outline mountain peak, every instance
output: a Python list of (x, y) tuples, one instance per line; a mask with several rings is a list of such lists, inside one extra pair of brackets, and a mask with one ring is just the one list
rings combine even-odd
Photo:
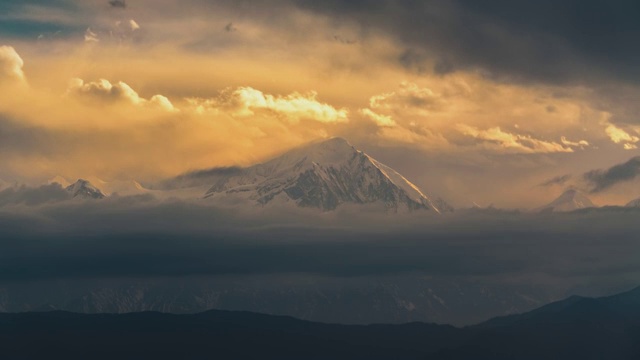
[(329, 146), (347, 146), (352, 147), (352, 145), (345, 139), (341, 137), (331, 137), (331, 138), (324, 140), (319, 141), (316, 143), (321, 144), (323, 144)]
[(588, 197), (585, 193), (575, 188), (571, 188), (566, 191), (552, 202), (545, 206), (540, 209), (544, 211), (563, 212), (568, 212), (581, 209), (588, 208), (596, 207), (595, 205)]
[(307, 161), (326, 164), (340, 162), (360, 152), (344, 138), (336, 137), (325, 140), (314, 142), (294, 149), (273, 160), (294, 158), (299, 159), (305, 158)]
[(449, 206), (439, 199), (435, 203), (425, 193), (399, 173), (352, 146), (347, 140), (337, 137), (300, 146), (264, 163), (253, 166), (228, 175), (220, 175), (211, 178), (212, 186), (205, 195), (206, 198), (217, 198), (225, 196), (235, 196), (254, 201), (263, 206), (275, 202), (292, 202), (299, 206), (320, 208), (325, 211), (332, 210), (345, 203), (364, 204), (382, 203), (388, 209), (398, 210), (403, 208), (408, 210), (429, 209), (439, 213), (441, 208), (449, 210)]
[(629, 202), (626, 206), (626, 207), (631, 208), (640, 208), (640, 198), (639, 198)]
[(101, 199), (105, 198), (105, 196), (100, 189), (92, 185), (89, 181), (82, 179), (78, 179), (75, 183), (67, 187), (66, 190), (71, 193), (74, 198), (78, 197), (86, 199)]

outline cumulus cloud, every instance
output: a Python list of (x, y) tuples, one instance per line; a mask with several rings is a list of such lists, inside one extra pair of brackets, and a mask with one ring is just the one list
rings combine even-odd
[(490, 128), (485, 130), (462, 124), (457, 125), (459, 131), (465, 135), (482, 141), (490, 148), (504, 149), (520, 153), (546, 153), (569, 152), (574, 152), (572, 148), (559, 143), (537, 139), (529, 135), (524, 135), (511, 133), (504, 131), (499, 127)]
[(606, 133), (609, 137), (614, 143), (618, 144), (622, 143), (626, 150), (630, 150), (637, 149), (637, 143), (640, 142), (640, 137), (631, 134), (617, 126), (610, 123), (605, 130)]
[(0, 46), (0, 81), (4, 80), (8, 80), (24, 82), (25, 80), (25, 75), (23, 71), (24, 61), (12, 46)]
[(635, 157), (624, 163), (617, 165), (605, 170), (594, 170), (584, 174), (584, 178), (588, 183), (592, 185), (592, 192), (600, 192), (608, 189), (618, 184), (636, 179), (640, 174), (640, 157)]
[(339, 123), (348, 121), (348, 111), (344, 109), (338, 109), (328, 104), (318, 101), (316, 92), (302, 94), (295, 92), (286, 96), (275, 96), (250, 87), (240, 87), (236, 89), (230, 88), (220, 92), (219, 96), (209, 99), (189, 99), (198, 112), (213, 111), (221, 111), (228, 112), (237, 117), (247, 117), (259, 114), (269, 114), (296, 124), (303, 120), (312, 120), (324, 123)]
[(71, 94), (109, 102), (126, 102), (138, 106), (148, 106), (170, 112), (177, 110), (167, 97), (160, 95), (154, 95), (148, 100), (139, 96), (139, 94), (127, 84), (123, 82), (112, 83), (105, 79), (101, 79), (95, 82), (90, 82), (86, 83), (81, 79), (76, 78), (71, 81), (68, 91)]

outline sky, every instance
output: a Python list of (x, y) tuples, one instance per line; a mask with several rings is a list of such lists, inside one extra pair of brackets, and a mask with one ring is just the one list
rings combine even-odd
[[(378, 279), (462, 280), (517, 288), (531, 285), (553, 290), (555, 300), (571, 294), (606, 295), (634, 287), (640, 282), (637, 208), (612, 207), (640, 198), (640, 71), (639, 24), (640, 5), (637, 1), (375, 0), (179, 0), (0, 0), (0, 307), (7, 288), (64, 282), (92, 283), (144, 279), (237, 278), (258, 283), (267, 276), (280, 288), (288, 277), (328, 279), (338, 287), (368, 286)], [(378, 213), (366, 207), (345, 205), (330, 213), (284, 206), (245, 208), (201, 200), (202, 191), (189, 200), (153, 190), (136, 195), (112, 195), (99, 201), (79, 200), (52, 180), (90, 179), (94, 185), (158, 184), (186, 173), (232, 173), (302, 145), (339, 136), (400, 173), (429, 195), (439, 196), (456, 208), (454, 214)], [(601, 208), (565, 213), (533, 212), (569, 189), (580, 189)], [(34, 291), (36, 301), (49, 292), (47, 287)], [(469, 310), (477, 299), (469, 295)]]
[(0, 9), (0, 184), (25, 183), (37, 186), (58, 175), (68, 179), (96, 177), (105, 181), (155, 181), (197, 169), (252, 165), (310, 141), (339, 136), (399, 171), (427, 192), (437, 194), (458, 207), (493, 205), (506, 208), (534, 208), (550, 201), (570, 186), (586, 190), (597, 204), (624, 204), (640, 196), (640, 188), (633, 181), (640, 172), (634, 159), (640, 145), (640, 122), (636, 116), (640, 81), (638, 36), (640, 5), (633, 1), (539, 1), (535, 2), (505, 1), (334, 0), (318, 2), (304, 0), (230, 1), (178, 0), (1, 1)]

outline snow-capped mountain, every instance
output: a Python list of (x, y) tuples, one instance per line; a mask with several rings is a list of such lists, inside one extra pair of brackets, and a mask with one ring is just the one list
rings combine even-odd
[(640, 198), (632, 201), (627, 204), (626, 207), (631, 208), (640, 208)]
[(72, 194), (72, 198), (97, 199), (101, 199), (105, 198), (105, 196), (100, 189), (94, 186), (87, 180), (79, 179), (77, 182), (65, 188), (65, 190)]
[(317, 208), (327, 211), (335, 209), (342, 204), (383, 204), (387, 209), (395, 211), (425, 209), (438, 213), (451, 210), (450, 206), (440, 199), (433, 199), (396, 171), (358, 150), (342, 138), (333, 138), (325, 141), (313, 143), (290, 151), (265, 163), (242, 169), (236, 168), (198, 172), (177, 178), (173, 183), (194, 186), (208, 182), (209, 186), (203, 197), (214, 200), (234, 197), (252, 201), (260, 205), (276, 203), (294, 203), (300, 207)]
[(584, 193), (578, 190), (574, 189), (570, 189), (565, 192), (559, 197), (555, 200), (549, 204), (539, 209), (541, 211), (568, 212), (586, 208), (592, 208), (596, 206)]

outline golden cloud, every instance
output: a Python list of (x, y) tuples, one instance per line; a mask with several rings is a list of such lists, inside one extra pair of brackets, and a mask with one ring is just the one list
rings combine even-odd
[(625, 150), (633, 150), (638, 148), (636, 143), (640, 142), (640, 137), (630, 134), (626, 131), (610, 123), (605, 130), (606, 133), (613, 142), (617, 144), (624, 143), (623, 146)]
[(24, 72), (23, 71), (24, 61), (12, 46), (0, 46), (0, 81), (7, 80), (23, 82), (26, 81)]
[(446, 102), (445, 95), (437, 93), (430, 89), (425, 87), (421, 87), (414, 83), (402, 82), (398, 90), (383, 94), (374, 96), (370, 98), (369, 102), (371, 109), (392, 111), (400, 109), (406, 110), (412, 110), (416, 113), (422, 115), (427, 115), (432, 111), (436, 111), (446, 106)]
[(503, 131), (500, 127), (496, 127), (483, 130), (470, 126), (458, 123), (457, 127), (459, 131), (465, 135), (482, 141), (490, 148), (503, 149), (520, 153), (545, 153), (568, 152), (574, 152), (572, 148), (559, 143), (541, 140), (528, 135), (515, 134)]
[(367, 118), (371, 120), (376, 124), (381, 127), (392, 127), (398, 125), (391, 116), (383, 115), (376, 113), (370, 109), (366, 108), (360, 110), (360, 113)]
[[(547, 89), (527, 88), (492, 82), (472, 74), (459, 74), (445, 79), (429, 78), (427, 86), (403, 81), (396, 90), (369, 97), (369, 107), (358, 111), (362, 116), (379, 127), (377, 133), (380, 137), (397, 142), (409, 143), (431, 150), (435, 148), (444, 151), (470, 149), (468, 142), (460, 138), (460, 134), (481, 141), (485, 150), (514, 153), (543, 153), (572, 152), (577, 149), (585, 149), (591, 146), (590, 141), (581, 139), (572, 142), (568, 137), (584, 136), (584, 125), (591, 123), (596, 129), (601, 118), (600, 112), (590, 110), (589, 106), (570, 98), (558, 98), (547, 95)], [(559, 138), (561, 141), (546, 141), (545, 137)], [(558, 132), (569, 134), (559, 136)]]
[(147, 106), (171, 112), (177, 110), (173, 105), (169, 99), (161, 95), (153, 95), (149, 100), (140, 97), (138, 93), (127, 84), (123, 82), (119, 82), (112, 84), (109, 80), (101, 79), (95, 82), (90, 82), (86, 83), (81, 79), (76, 78), (71, 80), (67, 93), (96, 100), (110, 102), (126, 102), (138, 106)]
[(216, 97), (208, 99), (189, 99), (190, 103), (195, 106), (197, 112), (203, 113), (207, 111), (220, 112), (227, 112), (234, 116), (241, 117), (248, 117), (260, 114), (272, 114), (277, 117), (282, 118), (291, 123), (297, 123), (303, 120), (312, 120), (324, 123), (339, 123), (348, 121), (348, 111), (344, 109), (338, 109), (328, 104), (317, 101), (317, 92), (311, 92), (305, 95), (295, 92), (286, 96), (276, 96), (268, 94), (250, 87), (240, 87), (236, 89), (227, 89), (223, 91)]

